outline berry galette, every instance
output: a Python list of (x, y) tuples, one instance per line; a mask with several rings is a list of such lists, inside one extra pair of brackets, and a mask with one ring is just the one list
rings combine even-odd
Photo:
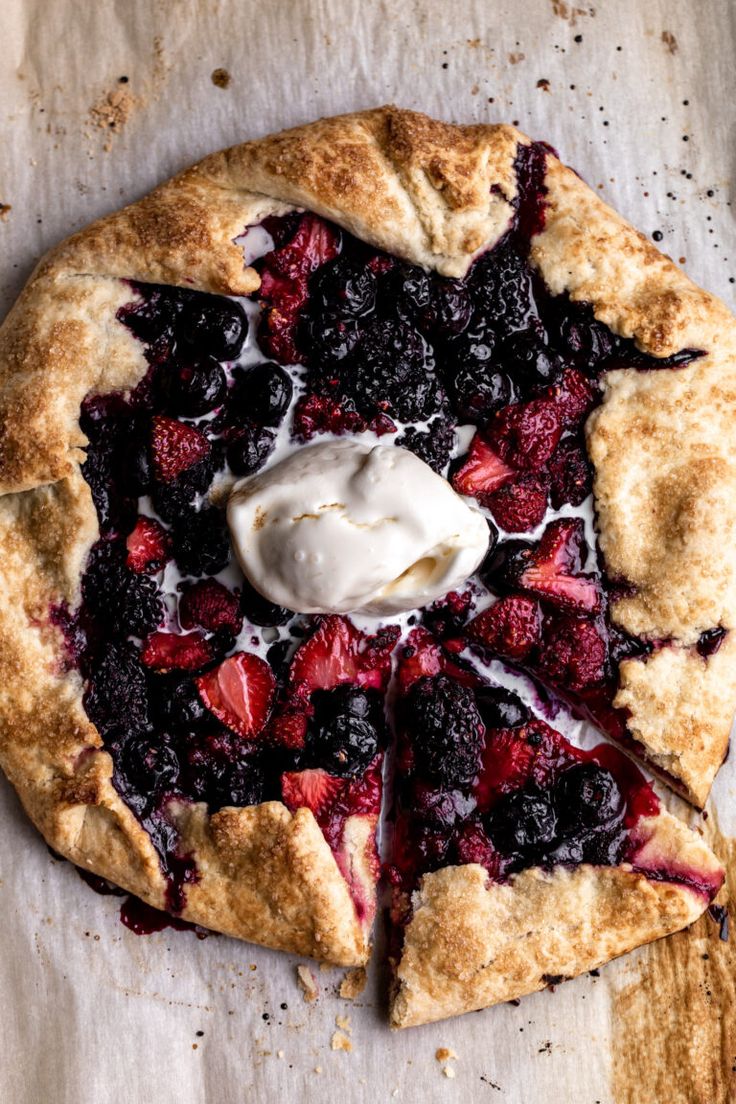
[[(0, 763), (34, 822), (56, 852), (157, 907), (224, 933), (348, 966), (366, 962), (381, 870), (377, 834), (387, 771), (396, 794), (381, 849), (391, 893), (392, 1023), (403, 1027), (512, 999), (685, 926), (703, 912), (723, 883), (723, 869), (700, 837), (662, 808), (646, 769), (701, 807), (725, 754), (736, 697), (736, 467), (736, 325), (730, 314), (609, 208), (547, 147), (506, 126), (455, 127), (391, 107), (323, 121), (215, 154), (127, 208), (72, 236), (43, 259), (0, 331)], [(591, 747), (552, 724), (562, 705), (602, 732)]]

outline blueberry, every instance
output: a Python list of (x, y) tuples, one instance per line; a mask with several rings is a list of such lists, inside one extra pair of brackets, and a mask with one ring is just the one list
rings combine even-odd
[(308, 317), (303, 330), (303, 339), (311, 356), (314, 366), (318, 371), (323, 366), (333, 366), (344, 360), (356, 346), (362, 336), (362, 331), (358, 323), (353, 318), (345, 318), (334, 311), (327, 310)]
[(221, 404), (227, 391), (227, 383), (224, 371), (218, 361), (210, 357), (203, 357), (197, 360), (177, 361), (160, 370), (156, 378), (156, 391), (163, 408), (168, 412), (187, 417), (197, 417), (208, 413)]
[(267, 600), (250, 584), (248, 580), (244, 579), (242, 585), (240, 607), (246, 619), (254, 625), (271, 627), (284, 624), (293, 616), (292, 612)]
[(560, 824), (564, 828), (581, 826), (585, 828), (613, 824), (622, 816), (624, 804), (622, 794), (612, 773), (594, 763), (589, 762), (573, 765), (561, 775), (556, 785), (553, 798)]
[(313, 292), (327, 309), (337, 308), (342, 315), (357, 318), (369, 313), (375, 305), (376, 293), (376, 277), (369, 268), (357, 260), (343, 254), (330, 263), (322, 266), (318, 271), (314, 280)]
[(410, 788), (408, 802), (416, 819), (420, 822), (435, 828), (450, 831), (462, 820), (471, 814), (475, 808), (475, 800), (456, 789), (435, 788), (424, 781), (414, 779)]
[(128, 784), (144, 795), (155, 791), (162, 792), (175, 788), (179, 778), (180, 766), (177, 754), (166, 736), (162, 735), (134, 735), (125, 741), (117, 757), (118, 770)]
[(235, 379), (233, 401), (246, 417), (263, 426), (277, 427), (281, 422), (290, 404), (293, 392), (293, 386), (289, 374), (280, 366), (272, 362), (264, 362), (238, 373)]
[(428, 306), (420, 311), (418, 317), (420, 328), (436, 339), (446, 339), (454, 337), (466, 330), (471, 318), (473, 306), (468, 289), (462, 281), (436, 278), (432, 281)]
[(525, 858), (532, 858), (553, 841), (557, 833), (557, 820), (554, 808), (543, 792), (532, 786), (503, 795), (492, 808), (486, 818), (487, 831), (495, 847), (502, 852), (508, 854), (518, 853)]
[(539, 335), (533, 329), (516, 332), (504, 343), (501, 359), (510, 376), (523, 387), (532, 388), (542, 388), (554, 383), (564, 369), (564, 363), (561, 358), (546, 346)]
[(274, 434), (267, 429), (251, 423), (244, 425), (237, 435), (233, 437), (227, 445), (226, 454), (228, 464), (234, 474), (242, 476), (254, 474), (264, 465), (274, 447), (275, 441)]
[(181, 294), (178, 289), (162, 285), (136, 284), (135, 288), (142, 298), (140, 302), (121, 308), (117, 315), (118, 319), (124, 323), (139, 340), (151, 344), (160, 339), (171, 340), (182, 303)]
[(177, 325), (177, 338), (196, 351), (213, 357), (219, 361), (230, 361), (236, 359), (240, 353), (247, 335), (248, 325), (245, 312), (240, 304), (224, 297), (192, 292), (185, 295)]
[(459, 366), (456, 373), (449, 381), (449, 389), (454, 408), (459, 418), (465, 422), (484, 425), (497, 411), (516, 400), (517, 394), (509, 374), (496, 370), (491, 370), (488, 365), (465, 362)]
[(188, 729), (212, 721), (212, 715), (203, 704), (196, 685), (191, 677), (175, 674), (153, 676), (151, 682), (151, 692), (155, 710), (161, 722), (166, 726)]
[(489, 686), (476, 691), (476, 701), (481, 718), (487, 729), (511, 729), (519, 727), (529, 721), (530, 717), (529, 710), (517, 695), (510, 691), (502, 688)]

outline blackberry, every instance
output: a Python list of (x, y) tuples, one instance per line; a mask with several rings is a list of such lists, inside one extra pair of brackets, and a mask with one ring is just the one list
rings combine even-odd
[(284, 624), (293, 616), (292, 612), (267, 600), (244, 578), (242, 585), (240, 607), (244, 615), (251, 624), (259, 626), (266, 626), (270, 627)]
[(240, 304), (223, 296), (215, 296), (200, 292), (185, 292), (177, 321), (176, 333), (178, 339), (199, 353), (207, 354), (219, 361), (230, 361), (236, 359), (241, 351), (248, 332), (248, 324), (245, 312)]
[(473, 608), (474, 604), (472, 593), (468, 591), (460, 593), (453, 591), (424, 610), (421, 619), (423, 625), (438, 638), (442, 639), (460, 636)]
[(411, 733), (415, 761), (417, 768), (450, 788), (468, 786), (478, 772), (483, 744), (483, 727), (472, 690), (442, 675), (434, 677), (423, 677), (413, 684), (406, 700), (406, 719)]
[(379, 735), (384, 726), (381, 698), (377, 691), (366, 691), (350, 685), (343, 685), (331, 690), (319, 690), (314, 692), (311, 699), (315, 712), (310, 722), (307, 737), (307, 751), (314, 764), (339, 777), (353, 777), (363, 772), (379, 751)]
[(273, 433), (259, 425), (251, 423), (245, 423), (236, 435), (234, 435), (227, 445), (226, 452), (227, 463), (234, 474), (242, 476), (254, 474), (265, 464), (274, 447), (275, 437)]
[(120, 489), (113, 477), (114, 456), (107, 441), (99, 444), (89, 446), (81, 470), (90, 490), (97, 514), (101, 534), (112, 536), (126, 532), (133, 526), (137, 510), (137, 504), (134, 499)]
[(132, 730), (147, 729), (149, 722), (149, 704), (146, 677), (134, 646), (126, 642), (116, 642), (106, 646), (91, 676), (84, 698), (84, 706), (91, 721), (102, 730), (119, 724), (122, 717)]
[(532, 861), (542, 855), (546, 847), (555, 840), (557, 832), (557, 820), (553, 806), (543, 792), (531, 785), (522, 789), (503, 795), (492, 808), (486, 818), (486, 828), (493, 844), (501, 852), (507, 854), (518, 854), (524, 859)]
[(408, 427), (404, 434), (396, 439), (396, 444), (411, 451), (438, 473), (443, 472), (450, 460), (456, 441), (454, 424), (441, 418), (435, 418), (425, 431), (420, 431), (412, 426)]
[(511, 729), (519, 727), (529, 721), (531, 716), (530, 711), (517, 695), (512, 692), (499, 687), (489, 687), (476, 690), (476, 700), (479, 712), (483, 722), (487, 729)]
[(82, 595), (93, 616), (105, 626), (106, 631), (112, 635), (143, 637), (158, 626), (163, 619), (164, 609), (159, 590), (154, 581), (148, 575), (132, 573), (124, 564), (125, 546), (121, 541), (98, 542), (92, 551), (87, 569), (82, 580)]
[(468, 283), (474, 301), (485, 315), (489, 324), (498, 335), (503, 336), (525, 328), (536, 315), (532, 286), (531, 272), (525, 260), (515, 250), (511, 243), (505, 243), (482, 255), (472, 267)]
[(197, 360), (185, 360), (173, 362), (160, 370), (155, 379), (156, 394), (161, 406), (166, 412), (189, 418), (197, 417), (209, 413), (223, 402), (227, 391), (227, 382), (224, 371), (218, 361), (210, 357), (203, 357)]
[(341, 253), (334, 261), (320, 267), (312, 281), (312, 293), (329, 311), (337, 306), (340, 314), (353, 318), (362, 317), (374, 308), (376, 296), (377, 279), (370, 269), (359, 261)]
[(186, 575), (213, 575), (226, 568), (230, 557), (230, 542), (224, 514), (215, 507), (206, 506), (197, 512), (191, 512), (175, 522), (173, 531), (174, 547), (174, 558), (182, 573)]
[(215, 802), (210, 804), (211, 810), (227, 805), (238, 807), (246, 807), (258, 804), (265, 799), (266, 783), (263, 771), (252, 761), (247, 759), (232, 764), (223, 775)]
[(353, 354), (348, 387), (359, 411), (368, 418), (380, 411), (396, 416), (407, 422), (418, 421), (431, 416), (440, 408), (443, 396), (439, 382), (427, 363), (424, 343), (419, 333), (403, 322), (390, 320), (375, 320), (368, 329)]
[(293, 388), (290, 376), (282, 367), (272, 362), (264, 362), (237, 373), (231, 398), (243, 415), (261, 425), (275, 427), (281, 423), (291, 401)]

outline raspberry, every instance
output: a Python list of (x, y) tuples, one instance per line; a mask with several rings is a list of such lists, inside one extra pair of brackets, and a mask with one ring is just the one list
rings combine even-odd
[(293, 434), (299, 440), (308, 441), (317, 433), (332, 433), (338, 435), (345, 433), (360, 433), (366, 428), (366, 421), (347, 403), (340, 403), (337, 399), (315, 394), (307, 394), (297, 402), (294, 413)]
[(528, 532), (536, 528), (543, 520), (547, 510), (548, 482), (546, 473), (523, 475), (517, 482), (501, 487), (486, 498), (485, 503), (497, 524), (506, 531), (512, 533)]
[(606, 679), (607, 651), (606, 643), (594, 620), (586, 617), (561, 613), (545, 618), (537, 665), (542, 675), (561, 688), (571, 691), (578, 692), (601, 683)]
[(492, 844), (481, 824), (475, 820), (471, 820), (463, 824), (456, 836), (454, 842), (457, 860), (461, 864), (475, 863), (484, 866), (492, 880), (498, 880), (503, 876), (504, 868), (504, 862), (502, 857)]
[(243, 618), (238, 597), (220, 583), (213, 579), (202, 579), (188, 587), (183, 592), (179, 601), (179, 619), (183, 628), (188, 629), (199, 627), (209, 632), (224, 630), (234, 637), (241, 631)]
[(539, 643), (541, 638), (542, 619), (539, 603), (532, 599), (521, 595), (511, 595), (500, 599), (476, 617), (468, 626), (467, 637), (483, 645), (496, 654), (512, 660), (526, 660)]
[(558, 445), (562, 431), (561, 420), (554, 402), (549, 399), (541, 398), (522, 404), (515, 404), (504, 408), (496, 414), (489, 428), (488, 438), (491, 445), (504, 462), (521, 471), (534, 471), (542, 467), (550, 458)]

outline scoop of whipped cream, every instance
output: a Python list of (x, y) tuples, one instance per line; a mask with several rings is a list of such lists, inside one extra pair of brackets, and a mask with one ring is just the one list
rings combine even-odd
[(247, 578), (264, 597), (277, 604), (301, 613), (358, 613), (388, 615), (420, 607), (464, 583), (478, 566), (488, 548), (489, 528), (483, 516), (454, 492), (449, 483), (409, 450), (394, 446), (373, 446), (353, 441), (335, 441), (302, 448), (264, 472), (236, 482), (229, 499), (227, 513), (235, 554)]

